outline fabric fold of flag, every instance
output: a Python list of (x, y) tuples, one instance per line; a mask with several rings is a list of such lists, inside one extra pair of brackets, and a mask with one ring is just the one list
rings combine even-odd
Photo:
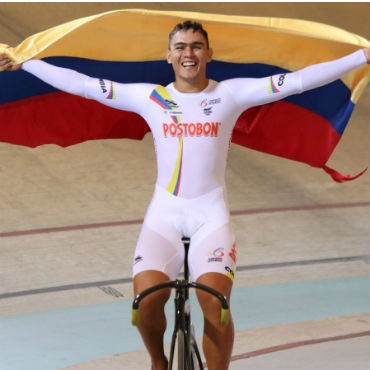
[[(209, 34), (215, 57), (208, 67), (208, 77), (218, 81), (238, 77), (261, 77), (298, 70), (309, 65), (336, 59), (370, 45), (369, 41), (359, 36), (338, 28), (314, 22), (290, 19), (236, 16), (185, 12), (155, 11), (132, 9), (104, 13), (72, 21), (31, 36), (15, 47), (0, 44), (0, 53), (7, 53), (17, 64), (32, 58), (43, 59), (52, 64), (73, 69), (90, 76), (113, 80), (121, 83), (148, 82), (165, 86), (173, 80), (173, 71), (164, 59), (169, 31), (179, 22), (189, 19), (201, 22)], [(239, 118), (233, 132), (232, 142), (256, 150), (305, 163), (325, 170), (335, 181), (342, 182), (358, 177), (343, 176), (325, 165), (342, 136), (357, 101), (370, 79), (369, 66), (363, 66), (328, 85), (269, 104), (246, 110)], [(24, 71), (12, 72), (2, 71), (0, 75), (0, 141), (32, 147), (47, 144), (56, 144), (64, 147), (90, 140), (116, 138), (142, 139), (149, 129), (145, 121), (135, 113), (112, 109), (92, 101), (58, 91)]]

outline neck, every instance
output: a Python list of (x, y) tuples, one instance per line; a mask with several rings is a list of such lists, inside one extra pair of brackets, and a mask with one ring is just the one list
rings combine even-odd
[(203, 91), (208, 85), (209, 81), (207, 78), (205, 78), (199, 81), (189, 81), (178, 78), (177, 78), (174, 83), (174, 87), (179, 91), (183, 93), (194, 93)]

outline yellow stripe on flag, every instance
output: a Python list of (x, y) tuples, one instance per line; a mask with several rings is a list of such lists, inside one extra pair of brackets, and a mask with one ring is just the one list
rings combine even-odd
[[(332, 60), (351, 53), (361, 48), (370, 47), (370, 42), (362, 37), (339, 28), (316, 22), (284, 18), (237, 16), (175, 11), (159, 11), (139, 9), (125, 9), (77, 19), (31, 36), (14, 48), (0, 43), (0, 52), (6, 52), (15, 62), (20, 63), (31, 58), (42, 58), (50, 56), (67, 56), (109, 61), (148, 61), (164, 59), (168, 41), (168, 34), (178, 22), (189, 19), (201, 22), (209, 33), (211, 45), (215, 52), (215, 59), (226, 62), (237, 63), (260, 63), (274, 65), (290, 71), (294, 71), (316, 63)], [(341, 80), (352, 90), (352, 100), (356, 102), (370, 78), (368, 66), (364, 66), (345, 75)]]

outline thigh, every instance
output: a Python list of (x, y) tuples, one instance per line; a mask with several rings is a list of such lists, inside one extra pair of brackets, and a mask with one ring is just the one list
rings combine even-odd
[(209, 273), (218, 273), (227, 277), (231, 282), (233, 281), (236, 268), (236, 247), (234, 234), (230, 224), (228, 223), (217, 228), (210, 224), (207, 231), (207, 225), (203, 226), (203, 229), (198, 231), (202, 234), (202, 238), (198, 238), (196, 234), (192, 238), (189, 253), (189, 268), (191, 276), (194, 281), (198, 280), (203, 275)]
[[(144, 223), (139, 237), (134, 256), (133, 269), (133, 277), (144, 271), (157, 271), (166, 275), (171, 280), (175, 279), (180, 271), (183, 264), (184, 254), (184, 250), (180, 234), (177, 239), (173, 238), (170, 242), (165, 236), (167, 231), (163, 229), (159, 231), (154, 230)], [(175, 230), (172, 230), (172, 234), (174, 234)]]
[[(134, 284), (134, 295), (135, 297), (140, 293), (147, 289), (151, 288), (155, 285), (165, 282), (169, 280), (168, 276), (164, 273), (159, 271), (153, 270), (149, 270), (140, 272), (135, 275), (133, 280)], [(154, 303), (154, 304), (162, 306), (166, 303), (171, 293), (170, 289), (162, 289), (145, 297), (143, 300), (149, 306)]]

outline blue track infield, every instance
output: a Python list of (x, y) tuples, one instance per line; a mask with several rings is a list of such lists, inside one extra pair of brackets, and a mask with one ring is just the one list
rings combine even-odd
[[(87, 361), (144, 348), (137, 330), (131, 326), (131, 300), (120, 300), (108, 303), (58, 309), (0, 318), (0, 370), (52, 370)], [(233, 288), (232, 309), (236, 330), (242, 330), (267, 326), (370, 312), (370, 276), (364, 276), (258, 286)], [(203, 325), (200, 310), (192, 295), (192, 304), (193, 320), (197, 329), (197, 335), (201, 334)], [(166, 308), (169, 321), (165, 340), (169, 343), (173, 324), (173, 305), (171, 301)]]

